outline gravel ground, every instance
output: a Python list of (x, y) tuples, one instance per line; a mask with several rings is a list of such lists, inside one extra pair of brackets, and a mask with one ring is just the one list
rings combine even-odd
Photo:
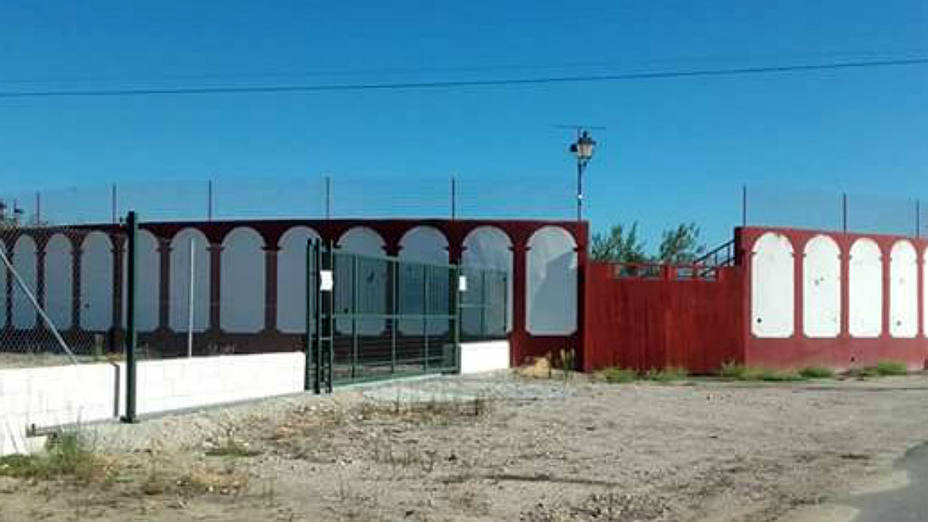
[(504, 374), (478, 377), (447, 377), (345, 389), (327, 397), (300, 396), (147, 420), (137, 425), (106, 425), (83, 428), (105, 465), (99, 473), (79, 480), (27, 481), (0, 478), (0, 520), (430, 520), (481, 520), (566, 521), (571, 520), (770, 521), (845, 494), (854, 484), (887, 471), (906, 449), (928, 439), (928, 376), (915, 376), (864, 381), (746, 384), (700, 381), (671, 385), (649, 383), (613, 385), (591, 382), (579, 376), (569, 381), (527, 381)]

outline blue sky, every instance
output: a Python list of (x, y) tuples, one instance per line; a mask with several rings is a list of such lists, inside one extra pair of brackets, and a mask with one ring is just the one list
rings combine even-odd
[[(587, 175), (587, 215), (596, 231), (614, 222), (639, 221), (652, 247), (661, 229), (682, 221), (697, 221), (709, 243), (723, 241), (740, 219), (740, 184), (763, 184), (814, 191), (886, 195), (888, 213), (898, 212), (900, 198), (923, 196), (928, 168), (928, 65), (792, 74), (534, 86), (362, 92), (94, 98), (29, 98), (0, 100), (0, 171), (7, 193), (66, 186), (100, 187), (113, 182), (126, 187), (123, 206), (141, 206), (150, 216), (200, 206), (205, 178), (215, 179), (225, 215), (260, 213), (270, 206), (285, 214), (320, 214), (321, 175), (328, 172), (335, 180), (336, 214), (357, 213), (367, 205), (380, 213), (435, 213), (446, 206), (448, 179), (453, 172), (461, 179), (462, 214), (572, 217), (574, 164), (565, 148), (573, 136), (557, 124), (582, 123), (608, 127), (595, 135), (601, 144)], [(4, 1), (0, 7), (0, 90), (349, 83), (491, 78), (750, 66), (928, 55), (928, 3), (921, 1), (760, 1), (416, 2), (207, 2), (44, 2)], [(47, 213), (66, 208), (108, 209), (105, 189), (48, 195), (43, 205)], [(830, 206), (808, 196), (806, 205), (773, 206), (773, 210), (800, 220)]]

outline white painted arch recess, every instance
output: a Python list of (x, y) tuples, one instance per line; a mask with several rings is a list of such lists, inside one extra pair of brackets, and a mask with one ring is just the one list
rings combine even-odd
[(256, 333), (264, 329), (265, 317), (265, 274), (266, 258), (262, 236), (251, 227), (240, 227), (234, 229), (227, 234), (222, 243), (220, 279), (220, 326), (223, 331), (231, 333)]
[(841, 327), (841, 271), (840, 248), (835, 240), (825, 235), (816, 235), (805, 244), (803, 263), (803, 329), (806, 336), (812, 338), (833, 338), (839, 335)]
[(169, 327), (176, 332), (186, 332), (188, 328), (188, 311), (190, 291), (190, 256), (193, 251), (194, 277), (193, 307), (194, 311), (193, 332), (203, 332), (209, 327), (210, 297), (210, 255), (208, 239), (198, 229), (186, 228), (177, 233), (171, 241), (170, 262), (170, 282)]
[(918, 327), (918, 308), (917, 251), (910, 241), (900, 240), (893, 244), (890, 253), (890, 287), (889, 304), (890, 322), (889, 327), (890, 335), (895, 338), (913, 338), (917, 335)]
[(848, 296), (849, 332), (851, 336), (859, 338), (871, 338), (878, 337), (882, 331), (882, 311), (883, 307), (882, 290), (882, 258), (878, 244), (874, 240), (867, 238), (860, 238), (853, 243), (850, 250), (848, 279), (849, 283)]
[[(497, 331), (503, 326), (495, 323), (505, 321), (506, 331), (511, 331), (512, 327), (513, 265), (512, 243), (508, 235), (502, 230), (496, 227), (488, 226), (481, 226), (470, 231), (463, 241), (462, 264), (466, 272), (468, 268), (496, 270), (506, 273), (506, 281), (505, 296), (499, 297), (506, 300), (506, 313), (505, 317), (496, 318), (494, 313), (482, 318), (479, 314), (464, 314), (462, 318), (462, 330), (466, 333), (478, 333), (481, 328), (481, 321), (488, 321), (487, 327), (491, 331)], [(482, 292), (476, 281), (469, 281), (467, 292)], [(482, 300), (483, 296), (477, 296), (476, 300)], [(495, 296), (486, 296), (491, 299)]]
[(55, 327), (61, 330), (66, 330), (72, 328), (73, 296), (72, 291), (73, 287), (72, 274), (73, 261), (72, 254), (73, 249), (70, 239), (63, 234), (58, 233), (50, 237), (45, 247), (45, 311)]
[(570, 234), (561, 227), (545, 226), (535, 232), (528, 241), (527, 265), (527, 279), (526, 320), (528, 332), (535, 335), (570, 335), (576, 331), (577, 324), (577, 270), (578, 262), (575, 242)]
[(790, 241), (785, 235), (773, 232), (768, 232), (761, 235), (753, 245), (751, 261), (751, 330), (753, 335), (762, 338), (788, 338), (794, 334), (794, 271), (793, 248)]
[(113, 245), (108, 235), (101, 232), (92, 232), (85, 237), (82, 244), (81, 275), (81, 311), (80, 318), (82, 327), (86, 330), (97, 331), (105, 331), (113, 325)]
[[(159, 314), (161, 269), (158, 239), (150, 232), (146, 230), (138, 230), (136, 245), (137, 265), (137, 278), (136, 297), (137, 301), (135, 325), (138, 332), (151, 332), (158, 328)], [(126, 321), (127, 301), (127, 256), (123, 256), (123, 281), (122, 320), (124, 326)]]
[[(35, 297), (37, 286), (37, 244), (30, 235), (21, 235), (14, 244), (12, 264), (14, 269), (30, 293)], [(27, 294), (14, 281), (12, 295), (12, 324), (15, 329), (28, 329), (35, 326), (37, 313)]]
[[(369, 313), (384, 313), (386, 305), (386, 263), (358, 257), (357, 266), (357, 280), (359, 284), (357, 295), (359, 302), (357, 306), (359, 311)], [(338, 240), (338, 252), (377, 258), (385, 257), (384, 241), (378, 233), (369, 227), (357, 226), (346, 231)], [(351, 278), (353, 273), (351, 258), (347, 256), (336, 256), (334, 275), (334, 287), (336, 306), (345, 309), (351, 306), (352, 299), (351, 286), (338, 282)], [(380, 335), (387, 327), (386, 319), (364, 318), (356, 321), (357, 334), (362, 335)], [(348, 319), (336, 319), (336, 329), (342, 333), (352, 332), (352, 321)]]
[(303, 226), (299, 226), (288, 229), (279, 240), (277, 286), (277, 328), (281, 331), (287, 333), (305, 333), (306, 327), (307, 286), (306, 275), (307, 250), (309, 241), (321, 237), (313, 229)]

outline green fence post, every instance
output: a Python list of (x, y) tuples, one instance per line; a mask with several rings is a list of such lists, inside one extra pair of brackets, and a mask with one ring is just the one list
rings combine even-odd
[(509, 297), (508, 292), (508, 274), (504, 271), (502, 274), (502, 289), (503, 293), (502, 306), (503, 321), (502, 322), (503, 326), (502, 335), (506, 335), (508, 331), (508, 315), (509, 305), (508, 301)]
[(487, 337), (488, 333), (487, 331), (486, 312), (488, 306), (486, 280), (486, 270), (481, 270), (481, 305), (480, 309), (481, 313), (480, 322), (480, 332), (483, 337)]
[(358, 267), (359, 263), (357, 255), (352, 255), (352, 302), (351, 309), (352, 331), (352, 356), (351, 375), (353, 380), (357, 377), (358, 355), (358, 286), (359, 288)]
[(460, 287), (460, 283), (461, 271), (459, 266), (452, 267), (452, 275), (450, 284), (452, 293), (452, 302), (448, 305), (453, 305), (453, 313), (451, 315), (454, 319), (453, 339), (454, 355), (454, 373), (460, 373), (461, 367), (461, 350), (460, 337), (461, 315), (461, 299), (462, 295)]
[(317, 240), (308, 239), (306, 254), (306, 280), (305, 284), (306, 296), (305, 321), (306, 329), (305, 358), (304, 391), (313, 390), (316, 394), (320, 393), (318, 374), (318, 365), (312, 363), (319, 349), (318, 316), (318, 258), (319, 250)]
[(138, 222), (136, 212), (130, 211), (127, 216), (126, 224), (127, 236), (127, 284), (125, 352), (126, 360), (126, 409), (125, 414), (121, 419), (123, 423), (137, 423), (136, 408), (136, 388), (137, 384), (136, 377), (136, 353), (137, 343), (136, 320), (137, 264), (137, 242)]
[(392, 276), (391, 287), (391, 338), (391, 373), (396, 373), (397, 354), (396, 337), (397, 339), (398, 320), (399, 314), (397, 309), (398, 277), (398, 261), (394, 259), (390, 263)]
[(429, 294), (429, 265), (423, 265), (423, 276), (424, 280), (423, 289), (423, 344), (424, 350), (423, 367), (425, 372), (428, 372), (428, 360), (429, 354), (428, 347), (429, 341), (428, 328)]

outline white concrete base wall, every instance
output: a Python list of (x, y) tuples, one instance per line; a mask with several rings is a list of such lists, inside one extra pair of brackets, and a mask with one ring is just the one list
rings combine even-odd
[(302, 352), (202, 357), (139, 362), (137, 373), (137, 413), (143, 414), (190, 408), (302, 392), (303, 388), (305, 356)]
[[(34, 425), (39, 428), (112, 419), (125, 413), (125, 373), (123, 364), (102, 363), (81, 365), (0, 370), (0, 455), (27, 452), (30, 447), (26, 434), (28, 427)], [(148, 414), (301, 392), (303, 387), (305, 356), (299, 352), (203, 357), (139, 362), (137, 369), (137, 414)]]
[(510, 365), (510, 346), (508, 340), (498, 340), (494, 341), (461, 343), (461, 374), (469, 374), (504, 369), (508, 369)]
[(0, 455), (25, 452), (29, 447), (25, 437), (28, 426), (44, 427), (108, 419), (116, 416), (117, 402), (123, 395), (117, 387), (117, 379), (121, 371), (120, 365), (106, 363), (0, 370)]

